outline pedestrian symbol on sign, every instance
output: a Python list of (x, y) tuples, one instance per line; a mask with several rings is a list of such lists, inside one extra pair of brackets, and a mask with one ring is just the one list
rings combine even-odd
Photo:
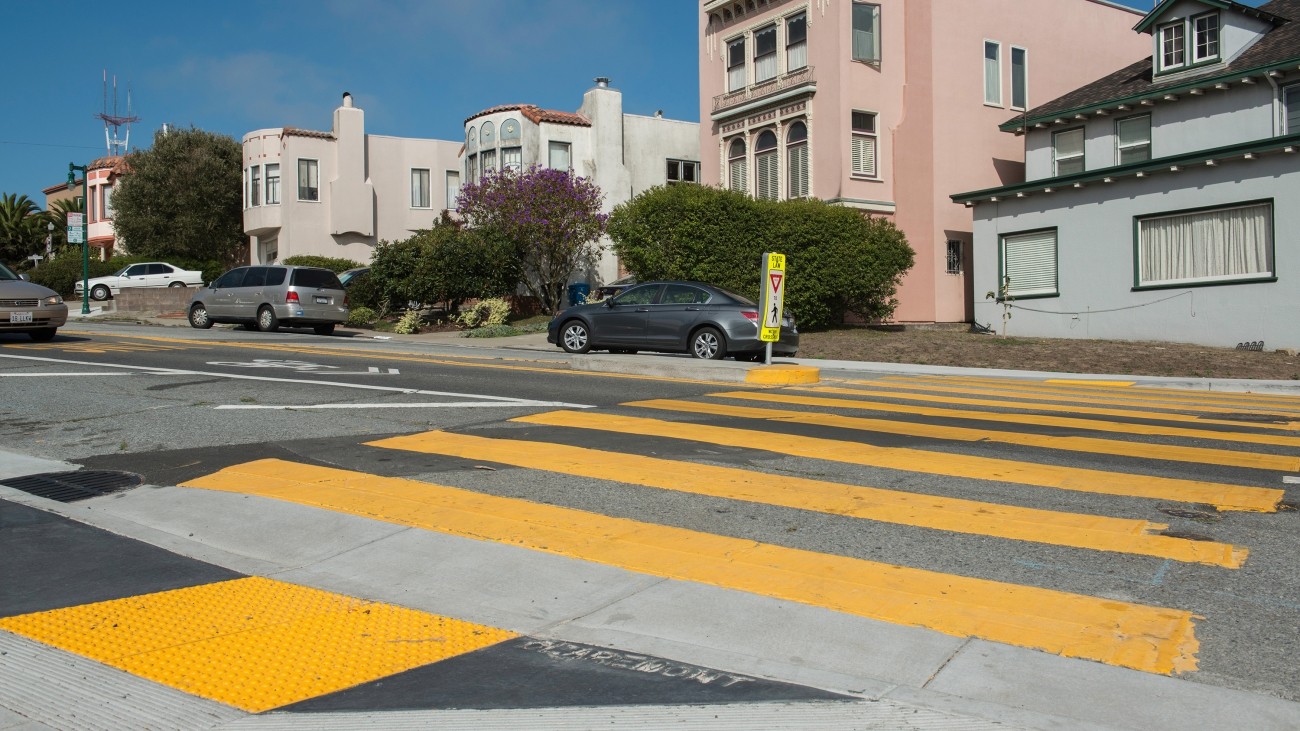
[(784, 254), (770, 253), (765, 255), (766, 272), (763, 300), (763, 322), (760, 331), (760, 340), (766, 342), (777, 342), (780, 337), (785, 277), (785, 258)]

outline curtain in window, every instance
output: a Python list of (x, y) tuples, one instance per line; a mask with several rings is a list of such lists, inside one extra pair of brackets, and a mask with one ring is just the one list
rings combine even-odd
[(729, 44), (728, 49), (728, 92), (742, 89), (745, 85), (745, 43), (742, 38)]
[(570, 155), (570, 146), (566, 143), (561, 143), (551, 142), (549, 145), (549, 159), (548, 163), (550, 168), (562, 170), (567, 170), (571, 168)]
[(1027, 50), (1013, 47), (1011, 53), (1012, 106), (1019, 109), (1027, 109)]
[(769, 80), (775, 77), (777, 73), (776, 40), (776, 26), (771, 26), (755, 33), (755, 82), (758, 83)]
[(854, 60), (879, 61), (878, 30), (879, 6), (856, 2), (853, 6), (852, 19), (852, 52)]
[(457, 207), (457, 198), (459, 194), (460, 184), (460, 176), (458, 172), (454, 171), (446, 171), (445, 176), (446, 203), (445, 207), (450, 210), (455, 210)]
[(1116, 121), (1116, 127), (1119, 149), (1119, 164), (1150, 160), (1151, 124), (1150, 114)]
[(877, 177), (876, 150), (876, 138), (870, 136), (856, 135), (852, 137), (852, 173)]
[(316, 160), (299, 160), (298, 167), (298, 196), (300, 200), (315, 201), (319, 199), (318, 164)]
[(519, 171), (522, 166), (522, 147), (510, 147), (501, 149), (502, 159), (502, 168), (510, 170)]
[(984, 102), (990, 104), (1001, 104), (1001, 80), (1000, 47), (997, 43), (985, 42), (984, 81), (985, 85)]
[(786, 51), (787, 63), (787, 72), (807, 67), (806, 16), (801, 14), (786, 21), (787, 47)]
[(1271, 273), (1272, 226), (1271, 203), (1237, 208), (1145, 219), (1139, 222), (1140, 284), (1150, 284), (1209, 279), (1226, 279)]
[(411, 174), (411, 207), (418, 208), (426, 208), (430, 207), (430, 181), (429, 170), (425, 169), (412, 169)]
[(1054, 155), (1057, 175), (1066, 175), (1085, 171), (1084, 156), (1084, 130), (1080, 128), (1053, 134)]
[(261, 170), (260, 166), (253, 166), (251, 169), (251, 206), (261, 206), (262, 183), (261, 178)]
[(486, 176), (490, 173), (496, 170), (496, 150), (486, 150), (481, 153), (482, 174)]
[(1007, 278), (1008, 294), (1014, 296), (1057, 294), (1057, 232), (1053, 230), (1006, 236), (1002, 238), (1003, 274)]

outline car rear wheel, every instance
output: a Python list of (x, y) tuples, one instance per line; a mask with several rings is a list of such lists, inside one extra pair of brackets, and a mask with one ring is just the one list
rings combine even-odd
[(279, 326), (278, 318), (272, 308), (264, 305), (258, 312), (257, 326), (260, 331), (265, 332), (273, 332), (277, 330)]
[(207, 329), (211, 328), (213, 323), (204, 305), (200, 303), (192, 306), (189, 311), (188, 318), (191, 327), (198, 329)]
[(591, 348), (589, 329), (582, 321), (572, 320), (562, 325), (561, 330), (560, 342), (563, 349), (567, 352), (577, 354), (587, 353)]
[(717, 360), (724, 358), (726, 354), (726, 344), (720, 332), (711, 327), (705, 327), (696, 332), (691, 338), (691, 353), (695, 358)]
[(110, 289), (105, 285), (95, 285), (91, 290), (90, 294), (91, 298), (100, 301), (105, 301), (109, 299), (111, 295)]
[(39, 342), (51, 341), (55, 336), (58, 328), (44, 328), (29, 332), (29, 335), (32, 340)]
[(183, 288), (187, 286), (184, 282), (178, 281), (174, 281), (169, 284), (169, 288)]
[(314, 332), (319, 335), (329, 336), (333, 334), (335, 330), (335, 324), (323, 324), (314, 326)]

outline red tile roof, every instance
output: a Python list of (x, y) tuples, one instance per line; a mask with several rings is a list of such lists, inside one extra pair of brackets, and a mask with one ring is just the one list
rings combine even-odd
[(591, 127), (591, 121), (582, 114), (543, 109), (535, 105), (519, 104), (500, 105), (482, 111), (465, 119), (466, 124), (475, 119), (484, 116), (500, 112), (517, 110), (521, 112), (524, 117), (536, 124), (547, 123), (562, 124)]
[(130, 171), (130, 167), (125, 157), (117, 155), (111, 155), (96, 159), (88, 166), (88, 170), (93, 170), (108, 169), (114, 174), (119, 175)]
[(334, 139), (332, 132), (315, 131), (289, 127), (284, 127), (280, 136), (285, 137), (292, 136), (323, 139)]

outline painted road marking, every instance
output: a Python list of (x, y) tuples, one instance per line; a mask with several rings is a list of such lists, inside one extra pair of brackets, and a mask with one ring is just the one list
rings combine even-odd
[[(1195, 670), (1198, 645), (1190, 612), (959, 576), (789, 548), (478, 493), (435, 484), (270, 459), (234, 466), (189, 482), (183, 486), (262, 496), (458, 536), (512, 545), (672, 579), (687, 580), (825, 608), (897, 624), (925, 628), (960, 637), (973, 637), (1162, 674)], [(432, 440), (454, 435), (432, 433)]]
[(1282, 471), (1300, 470), (1300, 458), (1287, 455), (1275, 455), (1205, 448), (1131, 442), (1086, 437), (1032, 434), (844, 416), (822, 413), (735, 406), (664, 399), (629, 402), (624, 405), (692, 413), (702, 413), (733, 417), (815, 425), (953, 441), (979, 442), (984, 441), (1067, 451), (1128, 457)]
[[(489, 438), (435, 431), (366, 443), (371, 446), (480, 460), (649, 487), (919, 527), (1094, 550), (1129, 553), (1238, 569), (1247, 556), (1247, 549), (1221, 543), (1152, 535), (1168, 527), (1146, 521), (1059, 512), (830, 482), (549, 443)], [(528, 423), (603, 429), (619, 433), (648, 433), (637, 418), (601, 415), (589, 420), (573, 412), (554, 412), (515, 420)]]
[(1300, 399), (1293, 397), (1256, 394), (1164, 389), (1109, 389), (1102, 387), (1085, 388), (1047, 385), (1042, 382), (1025, 381), (980, 377), (942, 376), (918, 376), (896, 377), (890, 376), (885, 379), (892, 381), (914, 381), (943, 384), (952, 383), (976, 386), (987, 386), (1039, 393), (1056, 393), (1063, 399), (1081, 395), (1103, 394), (1120, 399), (1152, 403), (1167, 402), (1188, 404), (1195, 408), (1202, 404), (1230, 405), (1235, 404), (1249, 407), (1276, 408), (1300, 412)]
[(894, 404), (885, 402), (788, 395), (784, 393), (736, 391), (709, 394), (710, 397), (749, 400), (766, 402), (867, 410), (935, 417), (985, 421), (1131, 434), (1171, 436), (1207, 440), (1233, 441), (1291, 447), (1300, 447), (1300, 437), (1284, 435), (1258, 434), (1107, 421), (1092, 419), (940, 408)]
[[(136, 366), (122, 364), (98, 363), (28, 356), (0, 354), (1, 358), (47, 362), (85, 366), (94, 366), (143, 371), (151, 374), (168, 375), (197, 375), (239, 380), (300, 384), (411, 395), (438, 396), (472, 399), (500, 403), (504, 405), (525, 407), (595, 408), (591, 405), (567, 404), (556, 402), (543, 402), (488, 395), (438, 391), (308, 379), (282, 378), (243, 374)], [(282, 406), (277, 408), (310, 408), (310, 406)]]
[[(67, 342), (45, 343), (4, 344), (8, 347), (33, 350), (56, 350), (72, 353), (100, 353), (174, 351), (191, 349), (192, 345), (167, 345), (154, 343), (113, 342), (95, 341), (93, 342)], [(207, 349), (202, 346), (193, 349)]]
[(364, 409), (438, 408), (565, 408), (566, 404), (559, 402), (527, 401), (500, 401), (482, 402), (462, 401), (458, 402), (383, 403), (341, 404), (254, 405), (240, 404), (219, 405), (212, 407), (217, 410), (284, 410), (288, 411), (311, 410)]
[(318, 696), (483, 648), (519, 636), (504, 630), (259, 577), (252, 577), (0, 619), (0, 628), (189, 693), (256, 713)]
[(256, 368), (279, 369), (291, 370), (297, 372), (326, 372), (330, 375), (373, 375), (385, 373), (391, 375), (401, 374), (399, 370), (394, 368), (382, 369), (378, 367), (368, 367), (366, 371), (347, 371), (339, 370), (339, 366), (312, 363), (307, 361), (276, 359), (254, 359), (253, 361), (217, 362), (208, 362), (207, 365), (218, 366)]
[(1066, 467), (903, 448), (885, 448), (859, 443), (707, 425), (597, 414), (595, 419), (578, 419), (575, 414), (562, 412), (519, 418), (513, 420), (592, 429), (618, 428), (621, 432), (690, 440), (729, 446), (743, 445), (776, 453), (918, 473), (997, 481), (1093, 493), (1214, 505), (1219, 510), (1275, 512), (1285, 494), (1283, 490)]
[[(1063, 412), (1073, 414), (1085, 414), (1152, 421), (1187, 423), (1208, 426), (1229, 426), (1238, 429), (1247, 428), (1259, 430), (1286, 431), (1295, 430), (1295, 426), (1290, 423), (1247, 423), (1239, 420), (1207, 419), (1200, 416), (1165, 411), (1105, 408), (1084, 406), (1078, 403), (1060, 404), (1032, 402), (1036, 397), (1024, 397), (1018, 402), (1001, 399), (968, 398), (950, 395), (954, 393), (989, 394), (997, 393), (972, 389), (950, 389), (943, 395), (903, 392), (884, 389), (850, 388), (820, 386), (815, 387), (792, 387), (784, 390), (814, 393), (885, 398), (896, 400), (931, 402), (956, 405), (982, 406), (1036, 412)], [(1090, 399), (1094, 401), (1107, 402), (1099, 399)]]

